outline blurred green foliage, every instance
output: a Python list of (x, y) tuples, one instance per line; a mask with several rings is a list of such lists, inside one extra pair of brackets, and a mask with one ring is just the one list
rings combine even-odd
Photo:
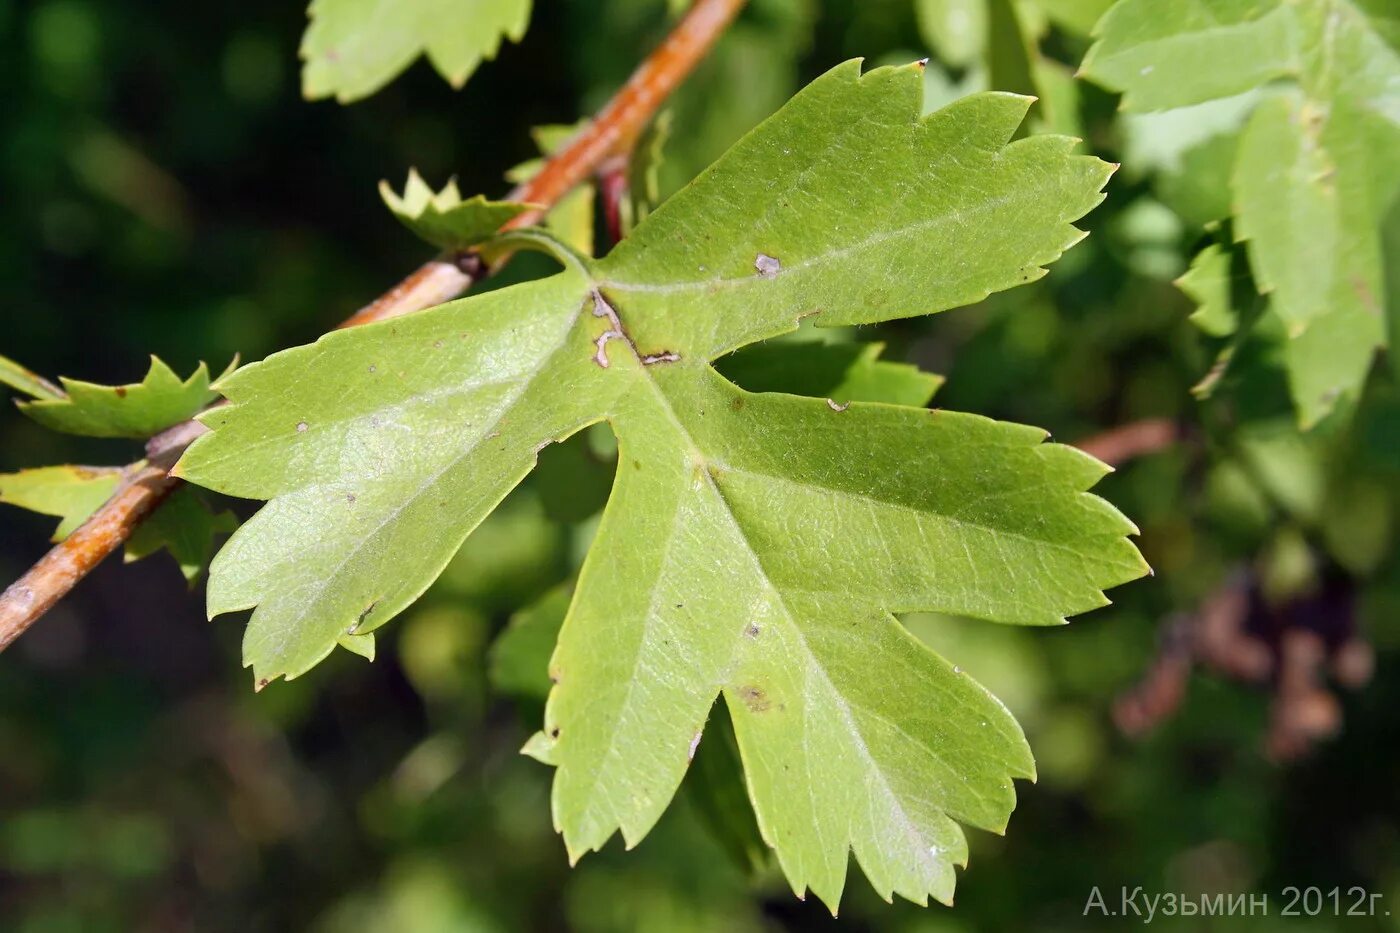
[[(1116, 925), (1083, 913), (1091, 886), (1185, 892), (1269, 891), (1273, 917), (1229, 920), (1232, 929), (1329, 929), (1328, 922), (1277, 918), (1282, 885), (1359, 885), (1400, 903), (1400, 559), (1393, 544), (1400, 463), (1400, 391), (1379, 369), (1353, 422), (1299, 438), (1270, 346), (1241, 342), (1207, 400), (1190, 391), (1220, 350), (1186, 320), (1194, 307), (1172, 284), (1222, 212), (1208, 173), (1229, 159), (1183, 141), (1220, 114), (1180, 126), (1119, 119), (1112, 96), (1078, 83), (1069, 102), (1046, 94), (1040, 121), (1059, 127), (1068, 112), (1094, 152), (1125, 163), (1082, 243), (1041, 282), (944, 315), (861, 331), (887, 345), (882, 357), (946, 376), (935, 404), (1045, 426), (1065, 441), (1148, 416), (1192, 423), (1190, 440), (1127, 465), (1099, 490), (1138, 522), (1156, 577), (1114, 592), (1116, 603), (1063, 629), (1027, 631), (920, 615), (907, 624), (998, 694), (1024, 724), (1040, 765), (1004, 838), (976, 833), (954, 911), (885, 904), (854, 883), (837, 922), (815, 903), (799, 903), (752, 845), (751, 826), (723, 822), (737, 788), (722, 725), (711, 724), (686, 791), (636, 853), (614, 844), (570, 870), (549, 821), (548, 771), (517, 753), (540, 719), (542, 673), (528, 668), (593, 531), (612, 471), (608, 438), (588, 433), (547, 454), (539, 471), (476, 533), (427, 597), (386, 630), (373, 666), (342, 652), (304, 678), (254, 694), (238, 662), (239, 624), (210, 624), (168, 560), (105, 566), (0, 659), (0, 930), (754, 930), (842, 928), (903, 931), (1093, 930)], [(455, 174), (463, 193), (505, 194), (504, 170), (537, 156), (532, 127), (570, 123), (600, 105), (667, 26), (662, 0), (539, 0), (529, 33), (455, 93), (422, 62), (376, 96), (348, 107), (300, 100), (295, 49), (306, 21), (299, 4), (0, 0), (0, 258), (6, 350), (39, 372), (118, 384), (139, 378), (152, 352), (186, 373), (201, 359), (254, 358), (316, 336), (424, 258), (424, 248), (383, 209), (374, 187), (415, 167), (436, 187)], [(1379, 657), (1371, 685), (1344, 696), (1345, 732), (1286, 768), (1262, 756), (1268, 696), (1210, 676), (1195, 677), (1179, 713), (1139, 742), (1120, 737), (1107, 711), (1152, 659), (1160, 619), (1193, 608), (1241, 564), (1285, 593), (1308, 589), (1326, 566), (1341, 567)], [(964, 44), (990, 25), (956, 18), (976, 4), (870, 0), (756, 0), (675, 100), (660, 189), (672, 192), (807, 80), (851, 55), (882, 63), (934, 55), (926, 74), (933, 101), (989, 85), (997, 74)], [(1044, 92), (1082, 56), (1098, 3), (1042, 2), (1017, 14)], [(0, 417), (0, 471), (48, 463), (121, 463), (134, 454), (124, 442), (52, 436), (13, 412)], [(12, 579), (45, 548), (52, 519), (6, 511), (0, 569)], [(1397, 916), (1337, 921), (1347, 929), (1399, 929)], [(950, 17), (967, 27), (960, 44), (928, 35)], [(522, 256), (501, 281), (533, 276), (544, 267)], [(520, 612), (511, 630), (524, 649), (493, 641)], [(837, 347), (858, 335), (825, 333)]]

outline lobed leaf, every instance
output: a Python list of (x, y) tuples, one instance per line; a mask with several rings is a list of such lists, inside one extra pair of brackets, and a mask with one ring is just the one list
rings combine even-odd
[(493, 202), (478, 194), (464, 201), (454, 178), (439, 192), (434, 192), (414, 169), (410, 171), (403, 195), (399, 195), (383, 180), (380, 184), (380, 194), (386, 205), (404, 225), (426, 242), (446, 250), (461, 250), (489, 239), (509, 220), (531, 209), (530, 205), (514, 202)]
[(120, 468), (63, 465), (30, 469), (8, 474), (0, 474), (0, 502), (43, 514), (61, 517), (61, 521), (51, 539), (56, 542), (63, 540), (111, 496), (121, 481)]
[(1028, 102), (1010, 95), (978, 95), (921, 120), (918, 68), (860, 70), (851, 62), (820, 77), (680, 194), (664, 203), (603, 261), (586, 260), (539, 233), (516, 235), (510, 245), (547, 247), (565, 266), (556, 276), (451, 303), (416, 316), (338, 333), (240, 370), (220, 384), (230, 403), (201, 416), (212, 431), (189, 448), (176, 472), (225, 493), (270, 500), (215, 557), (209, 588), (210, 614), (253, 608), (244, 648), (258, 684), (304, 673), (347, 635), (364, 636), (399, 612), (429, 585), (466, 536), (529, 471), (542, 447), (604, 420), (618, 439), (617, 477), (553, 654), (544, 730), (526, 750), (556, 767), (552, 812), (573, 859), (620, 831), (630, 846), (648, 832), (675, 793), (718, 696), (729, 706), (760, 831), (798, 892), (809, 889), (835, 908), (852, 851), (881, 895), (950, 900), (956, 866), (967, 858), (960, 822), (1000, 831), (1014, 803), (1012, 778), (1033, 776), (1033, 763), (1017, 724), (994, 698), (907, 633), (892, 614), (927, 609), (1016, 624), (1049, 625), (1106, 603), (1103, 590), (1145, 573), (1129, 521), (1088, 491), (1107, 468), (1033, 428), (927, 409), (743, 391), (709, 365), (728, 350), (791, 330), (813, 313), (818, 325), (872, 322), (942, 310), (1031, 279), (1081, 235), (1070, 223), (1097, 203), (1110, 167), (1070, 152), (1073, 140), (1047, 136), (1010, 142)]
[[(183, 382), (162, 360), (153, 356), (147, 373), (142, 382), (120, 386), (107, 386), (64, 378), (60, 378), (67, 397), (17, 402), (19, 408), (33, 420), (55, 431), (97, 437), (147, 438), (169, 427), (187, 420), (218, 397), (211, 388), (208, 370), (204, 362)], [(236, 364), (235, 360), (226, 372), (231, 372)]]
[(1200, 329), (1211, 336), (1224, 337), (1234, 332), (1238, 325), (1238, 313), (1232, 304), (1231, 261), (1230, 253), (1214, 243), (1197, 254), (1187, 272), (1178, 278), (1175, 283), (1186, 295), (1195, 301), (1198, 307), (1190, 318)]
[(310, 22), (301, 44), (303, 94), (310, 100), (334, 96), (343, 104), (367, 97), (383, 87), (423, 54), (433, 66), (453, 87), (461, 88), (482, 61), (495, 58), (503, 37), (517, 43), (525, 34), (531, 11), (531, 0), (312, 0), (308, 12)]

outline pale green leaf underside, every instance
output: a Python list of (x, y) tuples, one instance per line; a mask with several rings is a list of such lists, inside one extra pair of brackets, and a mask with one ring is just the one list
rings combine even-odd
[(152, 356), (149, 370), (142, 382), (121, 386), (107, 386), (64, 378), (60, 380), (67, 394), (65, 398), (17, 402), (20, 409), (33, 420), (55, 431), (97, 437), (147, 438), (168, 427), (188, 419), (218, 396), (211, 388), (208, 369), (203, 363), (183, 382), (161, 359)]
[(1098, 41), (1083, 63), (1085, 74), (1124, 93), (1123, 106), (1130, 111), (1182, 107), (1247, 91), (1275, 79), (1286, 79), (1291, 87), (1258, 103), (1241, 135), (1231, 180), (1237, 236), (1246, 242), (1255, 279), (1286, 329), (1285, 363), (1300, 423), (1308, 428), (1360, 391), (1376, 350), (1386, 342), (1379, 221), (1400, 183), (1400, 53), (1393, 44), (1394, 19), (1380, 19), (1383, 5), (1365, 0), (1207, 0), (1166, 4), (1148, 0), (1120, 0), (1098, 25)]
[(531, 10), (531, 0), (312, 0), (308, 13), (311, 20), (301, 44), (303, 94), (310, 100), (333, 96), (344, 103), (372, 95), (416, 60), (424, 53), (437, 71), (455, 87), (461, 87), (483, 59), (494, 59), (503, 37), (517, 43), (525, 33)]
[(565, 272), (396, 321), (338, 333), (242, 370), (220, 384), (231, 403), (203, 416), (213, 431), (190, 448), (179, 469), (191, 480), (236, 495), (271, 500), (215, 557), (209, 589), (210, 614), (256, 607), (244, 643), (257, 682), (304, 673), (347, 633), (364, 634), (394, 616), (429, 585), (466, 536), (532, 467), (539, 447), (604, 420), (619, 440), (618, 476), (555, 651), (545, 730), (530, 751), (556, 766), (554, 818), (575, 858), (619, 830), (630, 843), (647, 833), (673, 795), (718, 695), (730, 705), (759, 824), (797, 891), (809, 888), (834, 907), (852, 850), (879, 893), (948, 900), (966, 847), (956, 821), (999, 830), (1015, 802), (1010, 779), (1033, 774), (1021, 731), (998, 702), (907, 634), (891, 613), (926, 609), (1019, 624), (1052, 624), (1107, 602), (1101, 591), (1144, 573), (1126, 518), (1087, 492), (1105, 468), (1072, 448), (1043, 443), (1045, 432), (970, 415), (740, 391), (708, 365), (724, 351), (793, 329), (804, 314), (828, 323), (872, 322), (942, 310), (1033, 278), (1080, 235), (1069, 223), (1097, 203), (1108, 168), (1053, 137), (1009, 143), (1027, 103), (1006, 95), (978, 95), (921, 121), (917, 69), (880, 69), (862, 77), (854, 62), (824, 75), (652, 215), (602, 263), (564, 255)]
[(434, 192), (415, 170), (410, 170), (403, 195), (399, 195), (385, 182), (380, 182), (380, 194), (386, 205), (404, 225), (425, 241), (442, 249), (461, 250), (480, 243), (494, 235), (504, 223), (531, 209), (530, 205), (514, 202), (492, 202), (479, 194), (463, 201), (454, 178), (439, 192)]
[(61, 517), (61, 521), (53, 536), (54, 542), (64, 539), (95, 510), (108, 499), (120, 483), (121, 471), (116, 468), (107, 468), (64, 465), (30, 469), (8, 474), (0, 474), (0, 502), (43, 514)]
[[(64, 540), (115, 493), (122, 480), (121, 468), (62, 465), (36, 468), (0, 475), (0, 502), (42, 514), (58, 516), (62, 520), (51, 538), (55, 542)], [(168, 549), (187, 580), (194, 583), (208, 561), (216, 534), (233, 532), (238, 523), (233, 513), (226, 511), (215, 514), (188, 488), (181, 488), (137, 528), (125, 547), (125, 562), (141, 560), (161, 549)]]

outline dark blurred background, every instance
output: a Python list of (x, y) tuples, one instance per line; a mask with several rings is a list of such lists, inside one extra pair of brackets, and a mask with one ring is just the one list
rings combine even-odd
[[(1179, 707), (1139, 738), (1125, 739), (1113, 722), (1114, 699), (1151, 672), (1164, 620), (1192, 611), (1233, 573), (1292, 567), (1285, 522), (1237, 482), (1193, 427), (1184, 441), (1125, 466), (1099, 489), (1136, 521), (1156, 575), (1113, 592), (1116, 604), (1058, 630), (1024, 631), (926, 616), (907, 620), (916, 632), (991, 687), (1023, 721), (1039, 762), (1040, 783), (1023, 786), (1007, 838), (975, 833), (954, 909), (880, 903), (854, 867), (839, 923), (816, 901), (798, 902), (772, 868), (748, 869), (688, 791), (634, 853), (615, 842), (571, 871), (548, 819), (548, 770), (516, 753), (540, 719), (540, 702), (491, 690), (489, 645), (511, 615), (572, 574), (594, 516), (559, 513), (534, 479), (514, 493), (419, 604), (384, 629), (373, 665), (342, 651), (303, 678), (255, 694), (239, 660), (240, 619), (210, 621), (169, 558), (107, 563), (0, 659), (0, 929), (24, 931), (183, 930), (852, 930), (969, 931), (1109, 929), (1141, 922), (1083, 915), (1093, 885), (1116, 907), (1120, 886), (1179, 892), (1270, 892), (1271, 917), (1212, 921), (1221, 928), (1400, 929), (1400, 571), (1388, 536), (1319, 598), (1375, 647), (1376, 671), (1364, 688), (1340, 692), (1342, 732), (1283, 763), (1267, 752), (1272, 694), (1205, 673), (1191, 677)], [(297, 51), (306, 10), (290, 0), (184, 3), (161, 0), (0, 0), (0, 350), (42, 373), (113, 382), (137, 381), (153, 352), (185, 373), (202, 359), (216, 369), (313, 339), (429, 255), (384, 209), (374, 187), (415, 167), (436, 186), (455, 173), (464, 193), (504, 194), (504, 170), (537, 155), (531, 127), (572, 122), (600, 105), (668, 26), (663, 0), (538, 0), (530, 31), (456, 93), (421, 62), (379, 94), (351, 106), (301, 100)], [(1199, 235), (1162, 201), (1145, 160), (1127, 163), (1086, 225), (1093, 233), (1041, 282), (969, 308), (860, 333), (949, 380), (935, 404), (1043, 426), (1065, 441), (1150, 416), (1196, 425), (1199, 410), (1188, 389), (1210, 363), (1173, 285)], [(883, 64), (931, 54), (911, 0), (756, 0), (676, 100), (662, 186), (672, 191), (813, 76), (853, 55)], [(0, 471), (61, 462), (121, 463), (140, 455), (130, 444), (50, 435), (7, 407), (0, 414)], [(1393, 917), (1282, 920), (1282, 886), (1363, 886), (1397, 908)], [(7, 508), (0, 515), (0, 577), (11, 580), (43, 552), (53, 521)], [(1081, 85), (1072, 106), (1092, 152), (1119, 161), (1128, 149), (1112, 96)], [(1042, 40), (1046, 52), (1072, 67), (1089, 42), (1070, 20), (1053, 20)], [(944, 100), (989, 80), (977, 67), (945, 68), (929, 66), (931, 99)], [(495, 284), (540, 273), (524, 258)], [(1396, 445), (1382, 420), (1382, 454)]]

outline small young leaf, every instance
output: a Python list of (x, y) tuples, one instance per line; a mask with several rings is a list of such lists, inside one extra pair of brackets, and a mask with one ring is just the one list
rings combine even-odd
[(531, 0), (313, 0), (308, 11), (310, 22), (301, 45), (303, 93), (309, 100), (333, 96), (345, 104), (373, 94), (425, 53), (435, 69), (455, 87), (461, 87), (483, 59), (494, 59), (503, 37), (517, 43), (525, 33), (531, 10)]
[[(60, 380), (67, 393), (65, 398), (18, 402), (20, 409), (33, 420), (55, 431), (97, 437), (146, 438), (189, 418), (218, 397), (211, 389), (208, 369), (202, 362), (191, 376), (183, 381), (162, 361), (153, 356), (147, 374), (141, 383), (118, 386), (106, 386), (64, 378)], [(233, 371), (236, 360), (225, 373)]]
[(216, 513), (210, 510), (199, 495), (187, 486), (179, 489), (136, 529), (126, 546), (124, 559), (127, 563), (142, 559), (162, 549), (167, 549), (192, 587), (207, 564), (213, 551), (215, 535), (233, 533), (239, 525), (236, 515), (227, 510)]
[(1017, 624), (1050, 625), (1108, 602), (1102, 590), (1144, 574), (1128, 520), (1087, 491), (1107, 469), (1076, 449), (1045, 443), (1044, 431), (955, 413), (741, 391), (714, 371), (710, 361), (744, 345), (793, 330), (804, 316), (837, 326), (934, 313), (1034, 279), (1082, 234), (1071, 223), (1099, 202), (1110, 168), (1057, 136), (1011, 141), (1029, 102), (1009, 94), (974, 95), (922, 120), (918, 68), (861, 70), (855, 61), (827, 72), (650, 217), (603, 260), (594, 262), (534, 232), (514, 244), (545, 243), (566, 267), (553, 277), (468, 298), (419, 315), (333, 334), (239, 371), (220, 384), (230, 402), (201, 416), (212, 430), (189, 449), (176, 472), (213, 489), (269, 501), (214, 558), (209, 589), (210, 614), (256, 607), (243, 646), (257, 682), (303, 673), (333, 649), (342, 633), (374, 631), (429, 586), (462, 541), (529, 471), (541, 447), (604, 420), (618, 437), (618, 475), (558, 640), (544, 730), (527, 751), (557, 767), (552, 809), (573, 859), (620, 832), (631, 845), (648, 832), (674, 795), (714, 701), (722, 695), (733, 717), (760, 828), (795, 889), (838, 903), (852, 850), (880, 894), (948, 900), (967, 848), (958, 822), (1000, 830), (1015, 802), (1011, 779), (1034, 774), (1021, 731), (999, 702), (908, 634), (890, 613), (925, 609)]
[(530, 205), (514, 202), (492, 202), (480, 194), (463, 201), (454, 178), (441, 191), (435, 194), (415, 170), (410, 170), (403, 196), (398, 196), (386, 182), (380, 181), (380, 193), (385, 203), (400, 221), (423, 240), (442, 249), (459, 250), (478, 244), (494, 235), (505, 222), (531, 209)]
[(63, 540), (112, 495), (121, 480), (121, 469), (113, 467), (92, 467), (65, 465), (31, 469), (9, 474), (0, 474), (0, 501), (46, 515), (60, 516), (62, 520), (52, 537), (55, 542)]
[(10, 359), (0, 356), (0, 384), (6, 385), (15, 390), (36, 399), (47, 400), (60, 400), (64, 398), (64, 393), (45, 379)]

